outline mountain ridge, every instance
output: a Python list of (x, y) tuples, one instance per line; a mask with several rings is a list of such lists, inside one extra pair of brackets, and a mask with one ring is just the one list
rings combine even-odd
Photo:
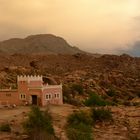
[(85, 52), (76, 47), (71, 46), (68, 42), (61, 37), (50, 34), (40, 34), (36, 35), (31, 35), (24, 38), (12, 38), (7, 40), (1, 41), (0, 42), (0, 52), (11, 54), (17, 53), (26, 54), (38, 53), (55, 54), (70, 54), (81, 53), (85, 53)]

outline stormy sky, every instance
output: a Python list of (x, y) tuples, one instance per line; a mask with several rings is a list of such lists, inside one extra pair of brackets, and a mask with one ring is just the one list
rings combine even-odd
[(71, 45), (76, 46), (83, 50), (95, 53), (116, 53), (125, 52), (132, 53), (133, 51), (137, 52), (136, 56), (140, 54), (140, 0), (0, 0), (0, 40), (3, 40), (15, 37), (25, 37), (32, 34), (45, 34), (50, 33), (65, 38)]

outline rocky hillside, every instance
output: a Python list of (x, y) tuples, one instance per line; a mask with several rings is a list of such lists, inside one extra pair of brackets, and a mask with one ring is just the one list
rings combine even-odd
[(63, 38), (59, 37), (49, 34), (42, 34), (40, 35), (35, 35), (29, 36), (24, 39), (15, 38), (0, 42), (0, 53), (5, 53), (12, 54), (16, 53), (27, 54), (36, 54), (40, 53), (47, 54), (45, 53), (54, 54), (59, 54), (57, 53), (64, 54), (70, 54), (81, 53), (85, 53), (79, 49), (75, 47), (70, 46)]
[[(124, 54), (120, 56), (112, 55), (104, 55), (100, 57), (95, 57), (91, 55), (77, 53), (79, 54), (68, 55), (64, 55), (60, 54), (56, 55), (29, 55), (25, 54), (21, 55), (22, 54), (6, 55), (0, 55), (0, 86), (3, 88), (15, 87), (16, 81), (16, 76), (23, 74), (39, 74), (47, 76), (51, 79), (52, 83), (61, 82), (65, 85), (69, 85), (76, 84), (82, 85), (84, 92), (87, 90), (91, 90), (96, 93), (109, 100), (119, 103), (123, 103), (127, 101), (135, 101), (140, 95), (140, 58), (135, 58)], [(76, 97), (79, 101), (79, 96)], [(81, 96), (84, 98), (87, 96)]]

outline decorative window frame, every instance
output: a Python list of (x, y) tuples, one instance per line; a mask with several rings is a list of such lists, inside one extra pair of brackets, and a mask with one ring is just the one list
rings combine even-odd
[(52, 98), (52, 94), (50, 93), (46, 93), (45, 96), (45, 100), (51, 100)]
[(26, 94), (22, 93), (20, 93), (20, 100), (26, 100)]
[(54, 96), (55, 99), (60, 99), (60, 93), (55, 93)]

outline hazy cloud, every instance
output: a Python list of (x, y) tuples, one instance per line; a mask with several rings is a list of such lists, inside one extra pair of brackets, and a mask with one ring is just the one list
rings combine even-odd
[(140, 56), (140, 40), (138, 41), (137, 41), (133, 44), (131, 49), (127, 51), (129, 55), (130, 54), (134, 56)]
[(124, 53), (128, 54), (132, 56), (139, 56), (140, 58), (140, 40), (137, 41), (133, 44), (128, 46), (130, 47), (127, 49), (122, 49), (118, 50), (118, 54), (123, 54)]
[(140, 14), (139, 9), (140, 1), (138, 0), (102, 0), (41, 0), (0, 0), (0, 40), (7, 39), (13, 37), (24, 37), (31, 34), (50, 33), (64, 37), (68, 42), (79, 47), (84, 50), (88, 51), (106, 53), (110, 53), (114, 52), (116, 53), (118, 49), (123, 48), (127, 48), (131, 47), (127, 45), (138, 40), (140, 34), (140, 28), (139, 24)]

